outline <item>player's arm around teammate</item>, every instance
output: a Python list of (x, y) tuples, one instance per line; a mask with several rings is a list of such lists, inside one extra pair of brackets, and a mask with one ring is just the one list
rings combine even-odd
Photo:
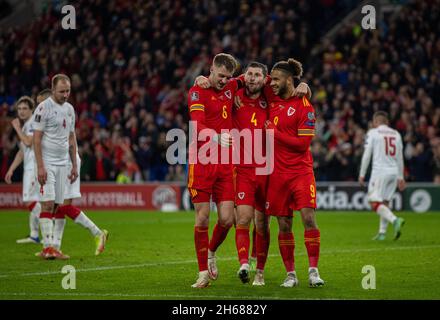
[(287, 61), (281, 61), (275, 64), (271, 72), (271, 91), (266, 90), (266, 96), (270, 105), (270, 120), (266, 122), (266, 128), (272, 130), (274, 141), (274, 155), (275, 163), (274, 170), (269, 179), (266, 207), (266, 214), (277, 216), (279, 227), (278, 239), (280, 252), (287, 272), (287, 277), (281, 287), (293, 287), (299, 285), (295, 270), (294, 257), (295, 240), (292, 231), (292, 220), (293, 210), (300, 211), (304, 229), (304, 238), (309, 260), (309, 283), (310, 287), (321, 286), (325, 283), (320, 277), (317, 266), (319, 258), (320, 234), (316, 221), (315, 213), (316, 203), (316, 188), (313, 170), (313, 162), (309, 148), (314, 135), (315, 121), (314, 108), (305, 96), (301, 99), (293, 96), (295, 78), (299, 78), (302, 74), (302, 67), (300, 63), (292, 58)]

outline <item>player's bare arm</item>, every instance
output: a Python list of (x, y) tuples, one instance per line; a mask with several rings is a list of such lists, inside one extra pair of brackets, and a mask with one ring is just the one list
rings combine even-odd
[(12, 163), (5, 176), (5, 181), (7, 184), (11, 184), (12, 182), (12, 177), (15, 170), (23, 161), (24, 159), (24, 154), (22, 150), (20, 149), (17, 153)]
[(16, 119), (12, 120), (11, 124), (14, 129), (19, 137), (20, 141), (24, 143), (27, 147), (31, 147), (32, 145), (32, 136), (28, 136), (23, 133), (19, 118), (14, 118)]
[(47, 173), (44, 164), (42, 156), (42, 142), (43, 132), (38, 130), (34, 130), (33, 142), (34, 148), (35, 158), (37, 165), (37, 174), (38, 180), (41, 186), (42, 186), (46, 183), (47, 179)]
[(74, 183), (78, 177), (77, 161), (76, 157), (77, 149), (77, 145), (76, 136), (74, 132), (69, 133), (69, 154), (72, 164), (72, 168), (70, 173), (69, 176), (71, 183)]

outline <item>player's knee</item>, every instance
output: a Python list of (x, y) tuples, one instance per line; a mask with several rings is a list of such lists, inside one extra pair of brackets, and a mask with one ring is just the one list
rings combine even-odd
[(303, 222), (305, 229), (313, 229), (317, 228), (316, 222), (315, 218), (313, 214), (310, 214), (303, 217)]

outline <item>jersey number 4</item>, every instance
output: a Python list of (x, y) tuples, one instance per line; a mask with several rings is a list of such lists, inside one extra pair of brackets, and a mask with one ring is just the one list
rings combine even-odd
[(385, 154), (388, 156), (395, 156), (396, 152), (395, 137), (384, 136), (385, 142)]

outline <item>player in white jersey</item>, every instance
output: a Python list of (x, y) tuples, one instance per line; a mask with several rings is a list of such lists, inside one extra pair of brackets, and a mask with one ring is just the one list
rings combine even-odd
[[(37, 168), (37, 175), (40, 186), (40, 200), (42, 207), (42, 211), (40, 215), (40, 227), (43, 239), (43, 250), (40, 255), (46, 259), (69, 259), (58, 248), (54, 247), (58, 238), (57, 233), (64, 229), (64, 221), (55, 214), (58, 206), (64, 202), (65, 182), (68, 176), (72, 184), (78, 177), (76, 157), (76, 141), (74, 132), (75, 128), (75, 113), (72, 105), (67, 102), (70, 94), (71, 82), (67, 75), (57, 74), (52, 79), (52, 95), (37, 106), (33, 116), (34, 132), (34, 149)], [(71, 171), (67, 172), (69, 160), (72, 164)], [(55, 218), (53, 223), (51, 218)]]
[(364, 153), (362, 159), (359, 177), (359, 181), (362, 186), (365, 184), (365, 177), (371, 158), (373, 158), (371, 176), (368, 187), (368, 200), (372, 208), (380, 217), (380, 222), (379, 233), (372, 239), (377, 240), (384, 240), (388, 223), (392, 223), (394, 230), (394, 239), (397, 240), (401, 234), (401, 229), (406, 220), (395, 216), (389, 207), (389, 203), (396, 189), (397, 184), (401, 192), (405, 187), (405, 183), (403, 171), (403, 145), (401, 136), (398, 132), (388, 126), (388, 116), (386, 112), (382, 111), (378, 111), (373, 116), (373, 129), (369, 130), (366, 137)]
[[(57, 227), (54, 233), (53, 245), (57, 248), (60, 249), (65, 223), (65, 216), (69, 217), (76, 223), (89, 230), (94, 237), (96, 246), (95, 255), (98, 255), (104, 251), (105, 246), (108, 236), (108, 231), (97, 227), (93, 221), (82, 211), (78, 208), (72, 205), (73, 199), (79, 198), (81, 197), (80, 188), (80, 176), (81, 160), (77, 151), (76, 156), (78, 172), (78, 178), (72, 183), (67, 177), (65, 184), (64, 202), (62, 206), (59, 206), (55, 215), (57, 218)], [(46, 89), (38, 94), (37, 101), (38, 104), (49, 98), (51, 94), (51, 89)], [(70, 172), (72, 168), (72, 162), (69, 160), (67, 172)], [(76, 136), (75, 136), (75, 144), (77, 147)]]
[(30, 214), (29, 219), (30, 235), (26, 238), (17, 240), (17, 243), (39, 243), (39, 217), (41, 210), (41, 206), (39, 202), (39, 191), (38, 182), (36, 178), (34, 161), (34, 154), (32, 146), (33, 127), (31, 118), (34, 107), (34, 102), (30, 97), (24, 96), (16, 102), (17, 116), (11, 123), (20, 139), (20, 148), (5, 176), (5, 180), (8, 184), (12, 183), (12, 177), (16, 168), (24, 161), (23, 170), (23, 203), (28, 207)]

